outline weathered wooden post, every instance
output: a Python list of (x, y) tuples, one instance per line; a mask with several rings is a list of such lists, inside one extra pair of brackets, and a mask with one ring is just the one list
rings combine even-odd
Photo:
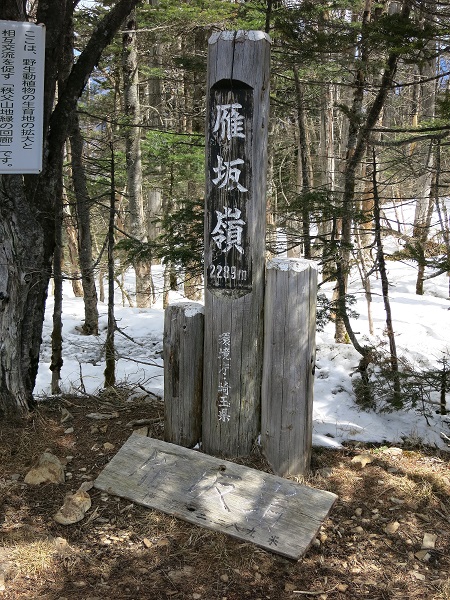
[(235, 456), (248, 454), (260, 428), (260, 395), (262, 363), (265, 242), (267, 141), (268, 128), (270, 37), (258, 30), (215, 33), (209, 40), (206, 151), (205, 268), (205, 345), (202, 449), (209, 453)]
[(164, 387), (165, 441), (191, 448), (199, 442), (201, 436), (203, 354), (204, 319), (203, 310), (203, 305), (193, 302), (179, 302), (167, 306), (165, 310), (163, 352), (164, 356)]
[(315, 351), (315, 329), (317, 282), (317, 269), (314, 262), (301, 259), (274, 259), (268, 262), (265, 301), (264, 338), (264, 353), (262, 399), (261, 445), (268, 461), (276, 474), (282, 476), (305, 474), (309, 470), (312, 441), (312, 415)]

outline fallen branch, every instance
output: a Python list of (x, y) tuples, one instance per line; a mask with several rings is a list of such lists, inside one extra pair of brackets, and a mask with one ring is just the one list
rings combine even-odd
[(151, 425), (160, 422), (164, 420), (164, 417), (158, 417), (160, 418), (146, 419), (136, 419), (129, 422), (126, 425), (127, 428), (131, 428), (145, 426)]
[(295, 590), (291, 592), (294, 594), (296, 594), (310, 596), (317, 596), (329, 594), (337, 589), (337, 586), (333, 586), (335, 587), (329, 589), (329, 590), (313, 591), (309, 591)]

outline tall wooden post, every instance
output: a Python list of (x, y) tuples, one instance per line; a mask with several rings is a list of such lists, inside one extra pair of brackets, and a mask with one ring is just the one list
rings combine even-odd
[(204, 308), (201, 304), (193, 302), (179, 302), (170, 305), (165, 309), (163, 353), (164, 351), (164, 387), (165, 441), (187, 447), (194, 447), (199, 441), (201, 437), (203, 350), (204, 322)]
[(261, 443), (265, 455), (275, 474), (280, 476), (303, 475), (309, 470), (312, 444), (312, 421), (315, 349), (315, 329), (317, 282), (317, 268), (314, 262), (302, 259), (272, 259), (267, 266), (267, 282), (265, 302), (264, 361), (263, 369)]
[(267, 143), (268, 126), (270, 39), (267, 34), (257, 31), (238, 31), (215, 33), (209, 40), (207, 104), (206, 156), (205, 263), (205, 324), (203, 422), (202, 440), (204, 450), (209, 453), (235, 456), (248, 454), (260, 428), (260, 394), (262, 365), (265, 244)]

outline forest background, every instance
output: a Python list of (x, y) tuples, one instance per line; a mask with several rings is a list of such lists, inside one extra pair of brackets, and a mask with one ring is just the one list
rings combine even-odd
[[(198, 299), (202, 289), (205, 103), (208, 37), (217, 30), (265, 30), (272, 38), (267, 227), (267, 253), (315, 259), (320, 265), (321, 284), (336, 281), (332, 300), (319, 292), (318, 324), (333, 318), (337, 343), (352, 343), (361, 356), (355, 385), (358, 401), (371, 407), (381, 395), (394, 408), (419, 401), (427, 385), (440, 395), (440, 411), (445, 413), (449, 381), (448, 356), (444, 354), (436, 368), (419, 373), (398, 360), (389, 304), (388, 260), (412, 260), (417, 268), (416, 294), (422, 295), (424, 280), (450, 271), (450, 239), (448, 210), (450, 109), (448, 43), (450, 8), (438, 0), (293, 2), (167, 1), (142, 2), (122, 0), (118, 2), (26, 2), (27, 18), (47, 24), (49, 54), (46, 67), (46, 133), (44, 169), (42, 176), (2, 176), (0, 190), (2, 257), (0, 385), (0, 406), (5, 414), (23, 414), (32, 406), (48, 283), (52, 278), (55, 303), (52, 354), (53, 393), (58, 393), (62, 354), (62, 281), (70, 277), (75, 294), (85, 297), (84, 334), (98, 334), (98, 301), (113, 298), (113, 288), (131, 265), (136, 273), (136, 293), (127, 302), (145, 308), (152, 305), (152, 264), (165, 264), (165, 292), (183, 285), (186, 298)], [(370, 276), (376, 272), (381, 279), (386, 316), (387, 350), (364, 345), (352, 328), (352, 296), (346, 292), (350, 269), (358, 269), (365, 291), (370, 322)], [(114, 386), (114, 314), (111, 300), (106, 355), (105, 386)], [(10, 3), (0, 10), (1, 18), (25, 18)], [(385, 236), (396, 236), (401, 251), (385, 251)]]

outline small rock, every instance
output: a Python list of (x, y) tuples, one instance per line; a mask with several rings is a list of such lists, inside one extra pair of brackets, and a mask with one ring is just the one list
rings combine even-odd
[(372, 463), (374, 459), (373, 455), (367, 454), (359, 454), (361, 455), (357, 455), (352, 458), (351, 462), (355, 464), (358, 464), (363, 468), (368, 464)]
[(61, 408), (61, 424), (73, 419), (73, 416), (65, 407)]
[(64, 431), (65, 436), (66, 435), (68, 435), (74, 433), (74, 428), (72, 427), (70, 427), (68, 428)]
[(63, 466), (60, 460), (54, 455), (49, 452), (44, 452), (39, 459), (38, 464), (31, 469), (24, 478), (24, 483), (31, 485), (39, 485), (43, 483), (64, 483), (65, 479)]
[(197, 593), (193, 593), (192, 597), (193, 599), (194, 600), (200, 600), (202, 596), (200, 595), (202, 594)]
[(86, 417), (95, 420), (108, 420), (119, 417), (119, 413), (115, 412), (111, 413), (90, 413), (86, 415)]
[(426, 579), (426, 576), (423, 574), (416, 571), (410, 571), (410, 573), (414, 578), (418, 580), (423, 581)]
[(387, 524), (384, 530), (386, 534), (393, 534), (397, 532), (400, 526), (400, 523), (396, 521), (395, 521)]
[(364, 533), (364, 531), (363, 527), (359, 526), (358, 526), (353, 529), (353, 532), (360, 535)]
[(425, 533), (423, 538), (422, 545), (421, 549), (434, 549), (437, 538), (437, 536), (433, 534)]
[(229, 577), (228, 574), (224, 574), (220, 575), (220, 580), (225, 583), (227, 583), (229, 581)]
[(84, 482), (83, 482), (79, 488), (78, 492), (79, 491), (82, 491), (87, 492), (93, 488), (94, 484), (95, 483), (91, 480), (89, 480)]
[(147, 548), (151, 548), (153, 545), (153, 544), (148, 538), (144, 538), (143, 541), (144, 546)]
[(163, 539), (158, 540), (157, 545), (159, 547), (166, 547), (170, 545), (170, 541), (166, 538), (161, 538)]
[(422, 562), (428, 562), (431, 557), (431, 556), (427, 549), (423, 549), (417, 552), (416, 552), (414, 556), (419, 560)]
[(337, 590), (340, 592), (345, 593), (347, 590), (349, 586), (346, 584), (340, 584), (337, 586)]
[(89, 494), (81, 488), (74, 494), (68, 494), (62, 507), (53, 517), (56, 522), (63, 525), (68, 525), (76, 523), (83, 519), (87, 510), (91, 507), (91, 500)]
[(297, 586), (295, 584), (289, 583), (285, 583), (284, 590), (288, 592), (292, 592), (297, 589)]
[(401, 505), (405, 503), (405, 501), (394, 497), (390, 497), (389, 499), (392, 503), (396, 504)]
[(133, 433), (139, 435), (146, 437), (148, 437), (149, 432), (149, 428), (148, 426), (144, 426), (137, 429), (135, 429)]
[(356, 508), (355, 511), (355, 516), (359, 517), (361, 516), (363, 511), (362, 508)]
[(104, 450), (109, 451), (115, 450), (113, 449), (115, 448), (114, 444), (107, 442), (106, 441), (103, 445)]

